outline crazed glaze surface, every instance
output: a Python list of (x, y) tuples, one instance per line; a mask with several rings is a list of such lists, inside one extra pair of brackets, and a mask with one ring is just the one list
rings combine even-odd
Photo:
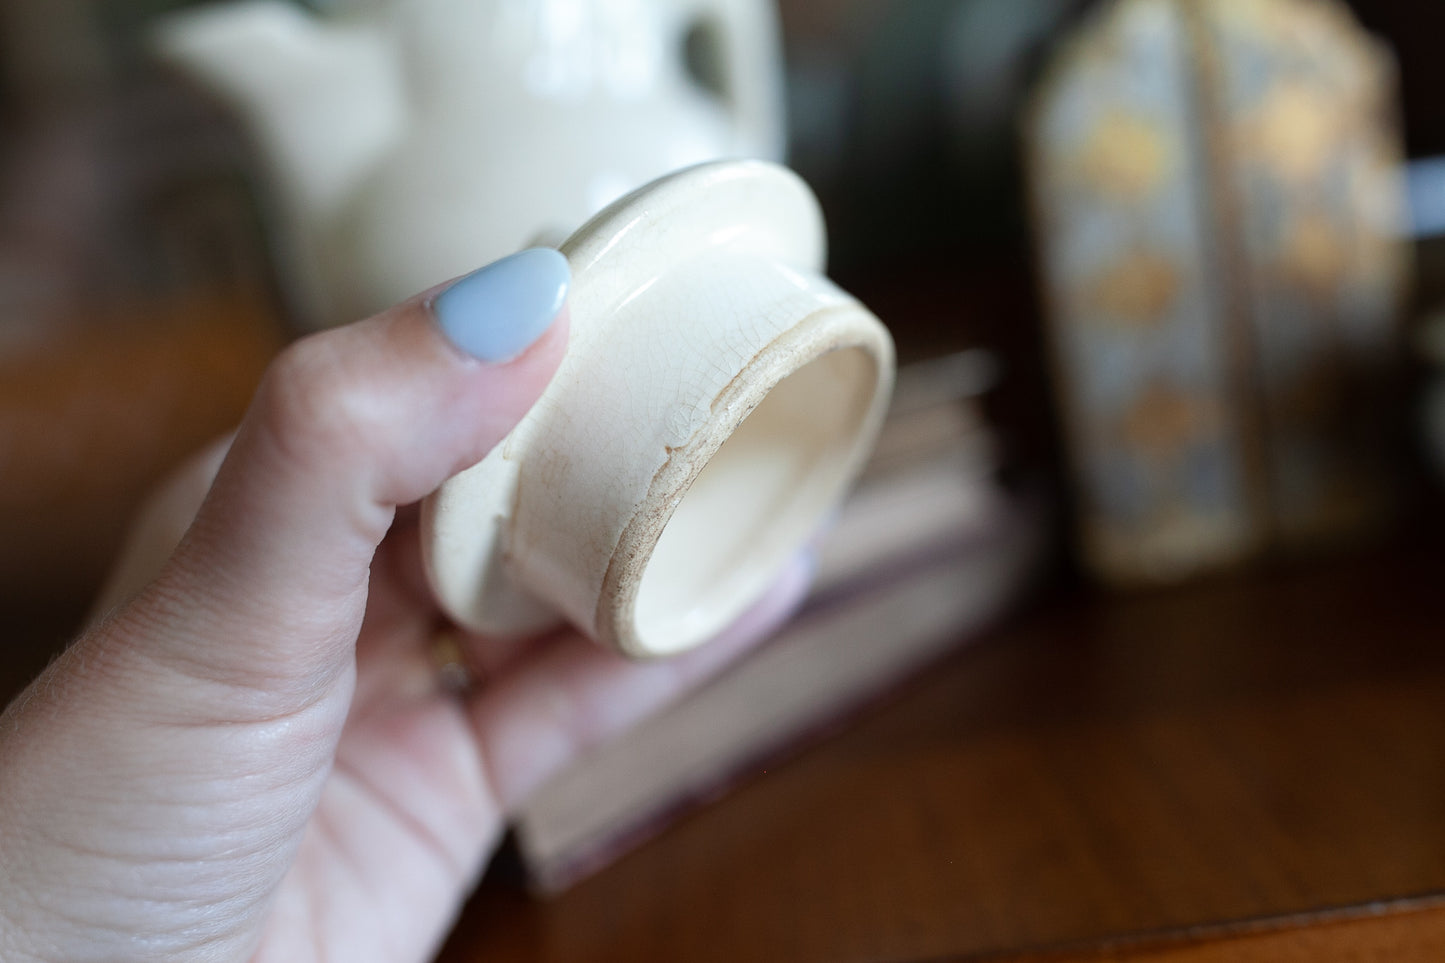
[(723, 162), (693, 168), (654, 182), (602, 212), (562, 247), (573, 268), (571, 345), (555, 380), (522, 425), (482, 463), (449, 482), (424, 509), (425, 557), (434, 588), (453, 617), (479, 631), (525, 633), (564, 617), (600, 641), (639, 657), (680, 651), (712, 636), (756, 599), (837, 502), (870, 448), (889, 396), (893, 370), (892, 344), (880, 322), (823, 276), (824, 229), (816, 201), (802, 182), (783, 168), (759, 162)]
[[(339, 0), (315, 14), (285, 0), (232, 0), (167, 17), (156, 38), (160, 54), (202, 82), (241, 113), (268, 168), (291, 283), (310, 324), (354, 321), (548, 236), (561, 236), (624, 192), (679, 167), (724, 156), (782, 157), (781, 69), (772, 0)], [(687, 45), (700, 39), (719, 63), (714, 89), (706, 89), (685, 70)]]

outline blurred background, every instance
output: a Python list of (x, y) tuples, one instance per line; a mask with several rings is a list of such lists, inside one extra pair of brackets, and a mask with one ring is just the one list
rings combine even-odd
[[(169, 0), (0, 0), (0, 619), (14, 679), (28, 677), (77, 625), (145, 490), (190, 452), (235, 423), (267, 359), (296, 334), (387, 304), (391, 289), (361, 290), (367, 263), (398, 264), (417, 250), (388, 218), (429, 198), (395, 171), (410, 139), (440, 143), (520, 129), (525, 145), (592, 137), (616, 171), (550, 170), (539, 191), (577, 179), (575, 208), (497, 213), (512, 235), (479, 241), (478, 252), (560, 235), (615, 195), (679, 162), (740, 153), (785, 158), (819, 193), (831, 230), (831, 274), (891, 325), (906, 363), (976, 347), (993, 357), (995, 378), (984, 405), (1004, 483), (1044, 491), (1058, 510), (1057, 542), (1102, 582), (1143, 584), (1323, 550), (1334, 538), (1285, 539), (1279, 503), (1297, 482), (1359, 459), (1293, 454), (1293, 438), (1336, 432), (1324, 413), (1289, 423), (1269, 399), (1271, 367), (1307, 349), (1284, 338), (1279, 362), (1265, 328), (1301, 313), (1368, 329), (1369, 385), (1359, 388), (1347, 357), (1306, 373), (1322, 397), (1369, 398), (1370, 421), (1360, 430), (1386, 447), (1370, 477), (1388, 490), (1388, 508), (1339, 526), (1348, 538), (1378, 538), (1428, 509), (1428, 408), (1431, 310), (1445, 298), (1445, 253), (1431, 237), (1432, 170), (1427, 159), (1445, 153), (1445, 7), (1410, 0), (1220, 3), (1220, 23), (1197, 23), (1173, 4), (1040, 0), (778, 0), (777, 4), (317, 0), (255, 4)], [(1245, 147), (1230, 125), (1247, 106), (1234, 93), (1276, 70), (1294, 87), (1260, 141), (1283, 163), (1314, 144), (1328, 164), (1359, 146), (1386, 185), (1360, 205), (1383, 207), (1374, 257), (1388, 261), (1368, 308), (1338, 308), (1352, 293), (1259, 299), (1256, 209), (1288, 212), (1330, 193), (1327, 177), (1305, 192), (1284, 185), (1251, 208), (1248, 177), (1231, 166)], [(1157, 230), (1202, 258), (1163, 307), (1151, 307), (1149, 264), (1130, 272), (1102, 309), (1081, 302), (1067, 282), (1070, 243), (1090, 250), (1122, 232)], [(1051, 104), (1086, 103), (1112, 123), (1136, 108), (1159, 74), (1182, 86), (1198, 116), (1153, 133), (1110, 127), (1099, 188), (1063, 182), (1094, 155), (1058, 161)], [(1161, 548), (1131, 522), (1160, 484), (1222, 501), (1230, 471), (1242, 477), (1239, 517), (1212, 516)], [(1195, 393), (1177, 405), (1143, 381), (1129, 389), (1147, 414), (1114, 449), (1100, 440), (1127, 347)], [(1161, 347), (1147, 339), (1166, 328), (1255, 345), (1218, 383), (1188, 382), (1189, 336)], [(1332, 221), (1306, 231), (1301, 254), (1326, 281), (1346, 273), (1363, 228), (1331, 248)], [(1114, 176), (1161, 179), (1196, 200), (1194, 225), (1167, 204), (1110, 194)], [(1310, 91), (1351, 84), (1352, 71), (1370, 75), (1353, 120), (1315, 122)], [(1181, 456), (1183, 485), (1130, 467), (1139, 450), (1169, 448), (1192, 431), (1209, 436)], [(446, 250), (480, 262), (461, 241), (397, 274), (397, 285), (453, 273)], [(517, 175), (502, 157), (473, 163), (481, 199)], [(1285, 38), (1238, 53), (1229, 24), (1247, 22), (1252, 36)], [(1090, 334), (1098, 311), (1143, 319)], [(1337, 48), (1312, 41), (1324, 15)], [(452, 16), (496, 34), (447, 30)], [(387, 84), (410, 84), (429, 94), (408, 100)], [(1150, 174), (1151, 154), (1185, 159)], [(344, 85), (311, 98), (329, 73)], [(1311, 178), (1308, 160), (1285, 173)], [(1244, 427), (1210, 434), (1213, 421)], [(574, 167), (604, 161), (573, 154)]]
[[(1442, 599), (1439, 492), (1445, 456), (1445, 5), (1409, 0), (0, 0), (0, 705), (76, 633), (148, 488), (238, 421), (267, 362), (295, 336), (356, 318), (531, 242), (554, 243), (614, 197), (681, 164), (738, 155), (786, 161), (819, 195), (830, 230), (830, 274), (891, 326), (903, 361), (902, 389), (875, 460), (825, 552), (820, 603), (751, 663), (555, 785), (513, 824), (583, 841), (520, 853), (534, 888), (571, 886), (722, 786), (749, 785), (554, 904), (484, 885), (445, 957), (573, 959), (974, 959), (1050, 943), (1062, 945), (1276, 916), (1434, 893), (1436, 959), (1445, 939)], [(772, 759), (848, 718), (847, 734), (780, 767)], [(950, 654), (1006, 608), (1013, 614), (969, 651)], [(887, 692), (894, 701), (864, 719), (853, 710)]]

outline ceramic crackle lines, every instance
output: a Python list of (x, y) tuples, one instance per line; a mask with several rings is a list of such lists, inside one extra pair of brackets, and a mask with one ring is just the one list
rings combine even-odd
[(705, 642), (758, 600), (840, 500), (872, 447), (890, 396), (894, 365), (892, 342), (879, 320), (823, 276), (824, 228), (817, 201), (795, 174), (765, 162), (717, 162), (667, 176), (614, 203), (561, 247), (573, 267), (572, 338), (565, 361), (542, 399), (510, 437), (480, 464), (447, 483), (424, 508), (425, 562), (437, 595), (458, 623), (495, 635), (537, 631), (564, 618), (601, 642), (637, 657), (671, 654)]

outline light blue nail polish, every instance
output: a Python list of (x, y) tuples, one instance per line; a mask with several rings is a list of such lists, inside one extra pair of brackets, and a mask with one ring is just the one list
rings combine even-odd
[(449, 340), (466, 354), (489, 363), (505, 363), (521, 355), (549, 328), (564, 305), (571, 280), (568, 261), (555, 249), (535, 248), (504, 258), (458, 280), (434, 299), (433, 310), (438, 324)]

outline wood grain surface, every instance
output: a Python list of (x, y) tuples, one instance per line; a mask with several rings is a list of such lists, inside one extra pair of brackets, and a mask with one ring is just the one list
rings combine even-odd
[[(1445, 891), (1445, 570), (1441, 534), (1433, 529), (1394, 547), (1151, 594), (1109, 596), (1082, 588), (1057, 590), (1026, 615), (963, 653), (838, 737), (769, 772), (554, 902), (539, 904), (489, 880), (468, 908), (442, 959), (460, 961), (1086, 959), (1437, 959), (1445, 926), (1437, 912), (1357, 919), (1331, 911)], [(1377, 957), (1359, 949), (1371, 941), (1400, 949)]]
[(991, 957), (989, 963), (1312, 963), (1316, 961), (1433, 961), (1445, 959), (1445, 899), (1405, 900), (1215, 926), (1198, 927), (1172, 933), (1109, 941), (1094, 946), (1065, 948), (1023, 955)]

